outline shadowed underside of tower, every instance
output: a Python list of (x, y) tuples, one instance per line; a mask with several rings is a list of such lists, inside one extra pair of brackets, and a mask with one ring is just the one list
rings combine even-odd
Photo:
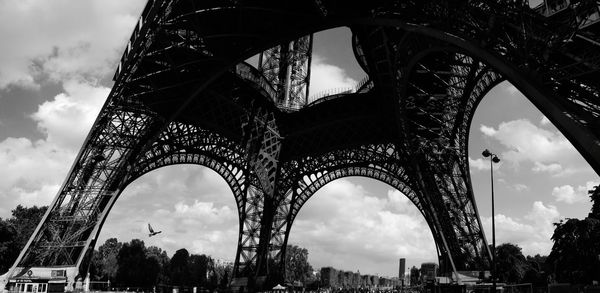
[[(232, 286), (254, 288), (284, 280), (283, 255), (294, 219), (306, 201), (324, 184), (344, 176), (366, 176), (385, 182), (409, 197), (425, 218), (433, 234), (442, 271), (448, 274), (463, 270), (488, 270), (490, 256), (474, 199), (469, 172), (467, 145), (470, 123), (478, 103), (487, 92), (501, 81), (509, 80), (564, 133), (597, 173), (600, 169), (600, 73), (600, 30), (589, 12), (598, 10), (598, 1), (572, 1), (559, 11), (546, 5), (533, 9), (519, 1), (367, 1), (359, 3), (335, 0), (293, 1), (169, 1), (148, 1), (114, 76), (115, 84), (64, 183), (9, 275), (16, 276), (33, 267), (39, 271), (65, 269), (70, 282), (85, 272), (98, 235), (107, 216), (122, 191), (130, 183), (151, 170), (174, 164), (201, 164), (218, 172), (230, 186), (239, 212), (239, 236)], [(353, 31), (352, 44), (355, 57), (369, 77), (353, 91), (309, 101), (308, 87), (313, 32), (346, 25)], [(260, 53), (257, 68), (242, 61)]]

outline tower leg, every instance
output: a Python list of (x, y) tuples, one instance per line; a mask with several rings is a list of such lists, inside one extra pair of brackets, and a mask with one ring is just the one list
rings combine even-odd
[(24, 248), (7, 274), (9, 279), (28, 273), (31, 277), (38, 273), (40, 277), (54, 278), (64, 280), (68, 291), (72, 291), (74, 281), (80, 274), (84, 260), (90, 256), (87, 252), (92, 250), (95, 240), (110, 209), (127, 182), (129, 163), (151, 141), (151, 137), (161, 126), (160, 120), (144, 111), (143, 106), (130, 104), (122, 105), (117, 99), (109, 98), (97, 119), (63, 185)]

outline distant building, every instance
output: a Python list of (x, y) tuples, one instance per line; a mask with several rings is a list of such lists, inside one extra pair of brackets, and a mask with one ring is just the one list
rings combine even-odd
[(435, 263), (423, 263), (422, 262), (420, 271), (421, 277), (421, 281), (424, 283), (430, 282), (434, 282), (436, 277), (437, 277), (437, 273), (438, 265)]
[(400, 258), (399, 261), (399, 273), (398, 275), (399, 279), (403, 280), (405, 275), (406, 267), (405, 268), (406, 259), (404, 258)]
[(395, 287), (400, 285), (400, 279), (396, 277), (390, 279), (373, 275), (361, 275), (359, 271), (355, 272), (338, 270), (332, 267), (322, 267), (320, 271), (320, 276), (321, 286), (324, 288), (343, 288), (347, 289), (370, 288)]
[(338, 276), (338, 270), (337, 270), (332, 267), (325, 267), (321, 268), (321, 282), (322, 286), (327, 287), (339, 287)]

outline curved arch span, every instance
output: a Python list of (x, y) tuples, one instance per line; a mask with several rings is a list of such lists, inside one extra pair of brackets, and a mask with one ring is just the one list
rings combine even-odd
[[(404, 181), (385, 169), (372, 164), (356, 165), (340, 167), (328, 172), (321, 172), (303, 176), (302, 182), (306, 182), (307, 179), (311, 181), (310, 184), (303, 184), (299, 182), (298, 192), (288, 191), (294, 195), (290, 203), (290, 210), (287, 222), (283, 247), (286, 247), (294, 220), (302, 208), (314, 194), (324, 186), (335, 180), (347, 177), (361, 177), (373, 179), (386, 184), (400, 192), (412, 202), (424, 218), (431, 232), (435, 243), (439, 261), (443, 259), (447, 253), (443, 252), (445, 246), (441, 245), (442, 241), (440, 232), (431, 220), (431, 216), (420, 201), (414, 190)], [(283, 263), (286, 260), (282, 258)]]
[(222, 177), (230, 188), (235, 198), (237, 206), (239, 211), (243, 205), (243, 195), (245, 191), (246, 177), (247, 171), (235, 165), (216, 157), (210, 153), (204, 152), (176, 152), (161, 157), (153, 162), (148, 163), (148, 167), (138, 171), (127, 181), (126, 186), (130, 184), (142, 176), (152, 171), (163, 167), (181, 164), (192, 164), (206, 167), (214, 171)]

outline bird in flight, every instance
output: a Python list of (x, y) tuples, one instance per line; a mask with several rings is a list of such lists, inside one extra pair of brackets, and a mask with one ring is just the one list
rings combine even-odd
[(149, 224), (151, 223), (148, 223), (148, 227), (150, 234), (149, 232), (149, 237), (151, 237), (162, 232), (163, 231), (157, 231), (155, 232), (151, 225)]

